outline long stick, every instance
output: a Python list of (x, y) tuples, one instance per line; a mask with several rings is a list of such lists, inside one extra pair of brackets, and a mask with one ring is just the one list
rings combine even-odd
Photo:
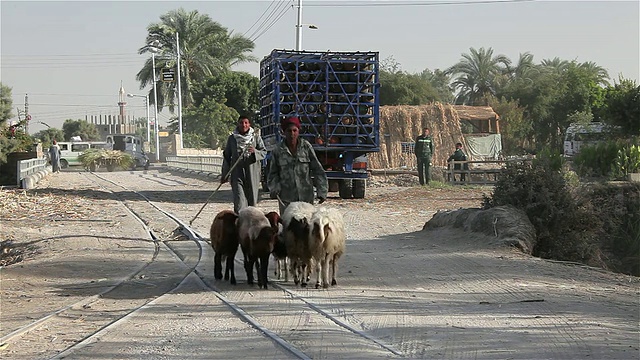
[[(217, 192), (223, 184), (225, 181), (223, 180), (209, 197), (195, 216), (189, 223), (191, 225), (203, 210), (209, 202)], [(234, 169), (244, 157), (244, 150), (238, 157), (236, 161), (229, 170), (227, 174), (224, 179), (228, 179), (232, 173)]]

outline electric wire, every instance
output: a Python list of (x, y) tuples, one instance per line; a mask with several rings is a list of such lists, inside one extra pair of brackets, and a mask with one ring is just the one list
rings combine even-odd
[(339, 2), (331, 2), (305, 3), (305, 7), (376, 7), (407, 6), (430, 6), (453, 5), (477, 5), (488, 4), (511, 3), (518, 3), (535, 2), (539, 0), (478, 0), (476, 1), (470, 0), (468, 1), (397, 1), (399, 2), (391, 1), (377, 1)]
[(245, 31), (242, 35), (243, 37), (258, 23), (271, 7), (271, 6), (277, 2), (277, 0), (273, 0), (269, 5), (263, 12), (257, 20), (252, 24), (250, 28)]
[(293, 8), (292, 6), (290, 7), (288, 6), (283, 8), (277, 17), (273, 20), (271, 24), (267, 27), (259, 34), (254, 38), (251, 40), (254, 41), (254, 42), (271, 29), (287, 12), (289, 10)]
[(247, 38), (251, 39), (257, 34), (263, 30), (266, 25), (264, 25), (268, 23), (272, 20), (276, 13), (277, 13), (284, 7), (288, 7), (287, 2), (279, 2), (271, 11), (269, 14), (262, 22)]

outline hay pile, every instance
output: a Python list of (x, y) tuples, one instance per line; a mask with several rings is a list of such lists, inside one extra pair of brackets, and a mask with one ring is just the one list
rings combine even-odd
[(424, 225), (423, 230), (443, 227), (464, 229), (464, 231), (480, 233), (495, 238), (495, 243), (513, 246), (519, 249), (524, 253), (531, 254), (536, 242), (536, 230), (524, 212), (512, 206), (498, 206), (487, 210), (475, 209), (462, 209), (451, 211), (441, 211), (437, 213)]
[(375, 169), (416, 168), (416, 161), (414, 153), (402, 153), (402, 142), (413, 142), (425, 126), (430, 128), (434, 141), (435, 153), (432, 159), (432, 164), (440, 166), (446, 166), (446, 160), (454, 151), (456, 142), (464, 142), (460, 125), (460, 121), (457, 113), (451, 105), (438, 103), (414, 106), (403, 105), (397, 106), (384, 106), (380, 108), (380, 152), (369, 154), (369, 167)]

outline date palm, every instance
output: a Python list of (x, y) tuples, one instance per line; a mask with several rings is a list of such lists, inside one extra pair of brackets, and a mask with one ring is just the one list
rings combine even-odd
[[(192, 88), (194, 81), (199, 81), (217, 72), (228, 70), (232, 66), (239, 63), (256, 60), (250, 53), (254, 47), (254, 43), (250, 40), (239, 35), (229, 34), (226, 28), (214, 21), (207, 14), (201, 14), (196, 10), (187, 13), (184, 9), (170, 11), (160, 17), (160, 22), (149, 25), (147, 31), (146, 45), (139, 49), (140, 54), (150, 53), (155, 48), (159, 50), (156, 56), (156, 74), (158, 94), (158, 108), (161, 109), (167, 102), (171, 111), (177, 102), (177, 81), (166, 83), (161, 81), (160, 69), (164, 67), (175, 68), (177, 63), (176, 38), (176, 33), (179, 33), (182, 103), (185, 108), (193, 104)], [(153, 83), (152, 60), (150, 56), (136, 76), (142, 90)], [(155, 101), (152, 95), (151, 102)]]
[(499, 78), (505, 74), (507, 67), (511, 62), (505, 55), (495, 55), (492, 48), (481, 48), (478, 50), (470, 48), (470, 54), (462, 54), (462, 60), (445, 71), (454, 78), (452, 85), (458, 90), (458, 94), (456, 98), (456, 103), (475, 105), (483, 98), (488, 95), (495, 95)]

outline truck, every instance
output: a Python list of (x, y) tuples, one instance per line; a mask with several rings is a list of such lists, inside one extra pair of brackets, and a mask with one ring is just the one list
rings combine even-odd
[(379, 95), (379, 52), (325, 52), (282, 50), (275, 49), (260, 62), (260, 88), (259, 92), (260, 110), (257, 115), (261, 133), (267, 152), (263, 165), (263, 185), (265, 189), (271, 152), (284, 137), (279, 125), (284, 118), (295, 116), (301, 120), (300, 136), (311, 143), (327, 175), (330, 192), (339, 192), (340, 199), (364, 198), (368, 173), (368, 153), (380, 152)]
[(110, 134), (106, 136), (106, 142), (109, 148), (109, 149), (122, 151), (132, 156), (134, 162), (132, 166), (133, 170), (137, 167), (142, 167), (147, 171), (149, 167), (150, 161), (143, 148), (143, 141), (140, 136), (132, 134)]

